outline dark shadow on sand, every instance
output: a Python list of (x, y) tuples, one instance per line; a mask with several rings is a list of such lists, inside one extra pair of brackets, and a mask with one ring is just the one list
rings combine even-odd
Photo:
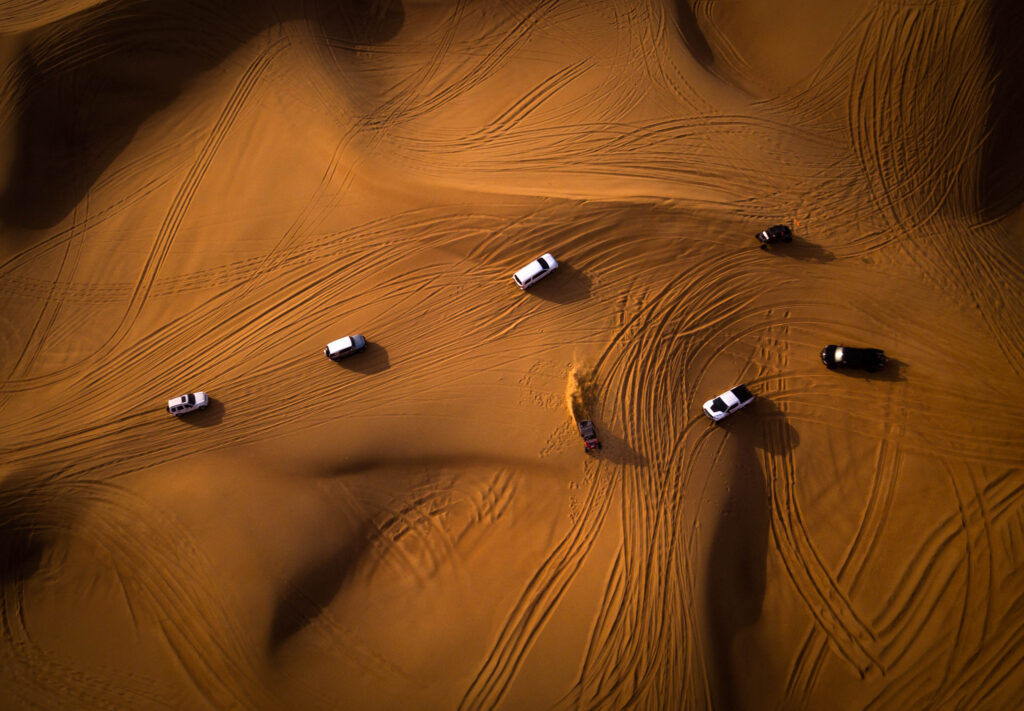
[(359, 44), (378, 44), (396, 35), (405, 20), (401, 0), (313, 0), (303, 3), (280, 0), (223, 0), (214, 3), (191, 0), (121, 0), (102, 4), (41, 28), (21, 52), (12, 68), (20, 93), (13, 156), (6, 189), (0, 196), (0, 220), (19, 227), (45, 229), (63, 220), (110, 164), (124, 150), (145, 120), (171, 104), (200, 74), (218, 65), (232, 52), (270, 26), (302, 16), (319, 25), (314, 35), (322, 38), (332, 52), (355, 51)]
[(39, 570), (47, 553), (55, 545), (59, 531), (69, 530), (81, 506), (80, 500), (61, 490), (60, 483), (53, 483), (53, 477), (32, 472), (22, 472), (8, 475), (0, 481), (0, 584), (18, 583), (29, 579)]
[(692, 9), (689, 0), (675, 0), (677, 26), (682, 36), (684, 43), (691, 54), (702, 67), (709, 70), (713, 67), (715, 61), (712, 49), (700, 28), (697, 18)]
[(220, 424), (223, 420), (226, 410), (225, 404), (220, 400), (208, 396), (208, 404), (206, 408), (177, 417), (178, 420), (188, 425), (201, 428), (212, 427)]
[(769, 246), (769, 248), (762, 251), (803, 261), (822, 263), (832, 262), (835, 258), (834, 253), (814, 243), (808, 242), (795, 236), (792, 242)]
[[(602, 444), (602, 448), (586, 455), (618, 464), (637, 466), (647, 465), (647, 459), (634, 450), (625, 439), (606, 429), (602, 429), (599, 422), (595, 421), (598, 437)], [(583, 440), (577, 435), (576, 439), (581, 450), (585, 451)]]
[(986, 124), (987, 134), (983, 148), (978, 180), (978, 191), (983, 215), (988, 219), (998, 218), (1013, 210), (1024, 201), (1024, 172), (1020, 169), (1024, 161), (1024, 123), (1020, 120), (1024, 112), (1024, 43), (1021, 39), (1021, 29), (1024, 25), (1024, 5), (1017, 0), (989, 0), (989, 49), (993, 64), (991, 101)]
[(367, 375), (378, 373), (391, 368), (387, 349), (371, 341), (367, 341), (365, 351), (333, 362), (343, 369)]
[(759, 395), (752, 403), (745, 408), (721, 421), (717, 426), (725, 430), (735, 437), (757, 449), (764, 450), (772, 454), (785, 454), (799, 446), (800, 439), (797, 431), (789, 424), (785, 415), (771, 399)]
[(869, 372), (857, 369), (839, 368), (834, 369), (833, 372), (852, 378), (866, 380), (875, 380), (895, 382), (901, 382), (906, 380), (905, 373), (909, 367), (907, 363), (893, 358), (887, 358), (887, 363), (882, 369), (876, 372)]
[(311, 563), (288, 582), (276, 601), (272, 614), (268, 641), (270, 653), (278, 651), (280, 647), (314, 621), (328, 608), (356, 567), (366, 547), (366, 542), (354, 538), (339, 545), (331, 554), (320, 560)]
[(756, 623), (761, 617), (766, 585), (766, 571), (771, 519), (767, 474), (762, 468), (758, 449), (774, 454), (784, 454), (799, 445), (799, 436), (781, 411), (768, 399), (759, 396), (750, 406), (722, 421), (719, 426), (741, 443), (736, 466), (728, 473), (727, 496), (718, 519), (709, 552), (705, 594), (711, 632), (709, 645), (713, 687), (713, 708), (731, 710), (739, 706), (736, 690), (740, 679), (750, 675), (752, 666), (760, 663), (751, 650), (734, 649), (739, 631)]
[(576, 269), (571, 265), (564, 262), (559, 262), (558, 269), (526, 290), (527, 294), (560, 304), (566, 304), (586, 300), (590, 295), (591, 280), (586, 274)]

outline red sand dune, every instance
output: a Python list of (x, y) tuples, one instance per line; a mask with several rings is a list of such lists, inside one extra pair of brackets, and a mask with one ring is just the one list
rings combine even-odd
[[(15, 709), (452, 709), (1015, 708), (1024, 694), (1024, 245), (1023, 11), (1012, 1), (806, 3), (704, 0), (449, 0), (333, 1), (11, 0), (0, 7), (0, 370), (0, 707)], [(825, 370), (817, 354), (826, 343), (884, 347), (891, 363), (877, 374)], [(742, 381), (759, 399), (715, 428), (701, 415), (701, 402)], [(562, 267), (525, 293), (512, 284), (512, 272), (549, 250)], [(367, 352), (336, 364), (322, 357), (324, 343), (354, 332), (367, 336)], [(166, 399), (205, 389), (212, 406), (189, 417), (170, 417)], [(753, 234), (775, 222), (793, 225), (793, 243), (759, 251)], [(572, 416), (593, 418), (604, 445), (598, 456), (585, 455)]]

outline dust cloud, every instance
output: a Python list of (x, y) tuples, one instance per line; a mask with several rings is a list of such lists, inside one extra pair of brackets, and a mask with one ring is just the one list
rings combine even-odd
[[(788, 2), (781, 0), (306, 0), (11, 0), (0, 5), (0, 709), (1012, 709), (1024, 695), (1024, 249), (1023, 9), (1009, 0)], [(879, 373), (825, 368), (819, 354), (827, 344), (884, 348), (890, 363)], [(716, 428), (701, 413), (701, 403), (743, 382), (758, 398)], [(512, 273), (550, 251), (561, 266), (524, 292)], [(168, 398), (205, 390), (209, 407), (179, 418), (164, 410)], [(363, 334), (366, 350), (336, 363), (323, 356), (328, 341)], [(594, 419), (604, 448), (586, 455), (572, 419)], [(761, 250), (754, 235), (776, 223), (792, 227), (793, 241)]]

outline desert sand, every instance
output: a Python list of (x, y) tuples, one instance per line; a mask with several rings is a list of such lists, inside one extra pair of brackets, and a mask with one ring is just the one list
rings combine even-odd
[[(1024, 698), (1024, 147), (1024, 9), (1010, 0), (788, 2), (783, 0), (219, 0), (11, 0), (0, 4), (0, 701), (2, 709), (1012, 709)], [(891, 361), (879, 374), (826, 370), (818, 354), (827, 343), (882, 347)], [(758, 399), (716, 428), (701, 413), (702, 402), (742, 382)], [(516, 289), (511, 273), (548, 250), (562, 266), (527, 292)], [(324, 343), (356, 332), (367, 337), (367, 352), (337, 363), (323, 357)], [(164, 410), (167, 399), (202, 389), (213, 399), (209, 409), (177, 419)], [(792, 225), (795, 241), (762, 252), (753, 235), (776, 222)], [(585, 454), (573, 415), (595, 420), (604, 449)]]

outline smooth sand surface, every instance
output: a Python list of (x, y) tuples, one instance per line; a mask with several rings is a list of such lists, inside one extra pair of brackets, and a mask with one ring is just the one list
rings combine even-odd
[[(379, 1), (11, 0), (0, 5), (0, 701), (2, 709), (1012, 709), (1024, 698), (1024, 128), (1024, 12), (1012, 0), (791, 2), (780, 0), (405, 0)], [(827, 343), (883, 347), (890, 366), (876, 375), (825, 370), (818, 354)], [(741, 382), (759, 399), (717, 428), (701, 415), (701, 402)], [(511, 283), (514, 270), (550, 250), (562, 267), (526, 293)], [(367, 337), (367, 352), (337, 364), (323, 357), (324, 343), (354, 332)], [(213, 398), (207, 411), (176, 419), (163, 410), (167, 399), (197, 389)], [(775, 222), (793, 225), (794, 243), (760, 251), (753, 234)], [(573, 415), (595, 420), (604, 448), (585, 455)]]

